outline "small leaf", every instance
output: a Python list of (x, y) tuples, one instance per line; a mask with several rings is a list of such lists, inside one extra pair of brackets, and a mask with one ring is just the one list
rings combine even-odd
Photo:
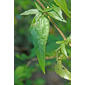
[(63, 10), (66, 15), (70, 18), (71, 16), (67, 7), (67, 5), (66, 0), (54, 0), (57, 5)]
[(32, 9), (28, 10), (20, 14), (21, 15), (30, 15), (37, 14), (39, 11), (36, 9)]
[(57, 41), (56, 44), (60, 44), (64, 43), (64, 41)]
[(53, 10), (53, 8), (46, 8), (42, 11), (44, 12), (48, 12)]
[(71, 44), (71, 35), (66, 39), (65, 43), (68, 44), (68, 43)]
[(43, 11), (41, 7), (35, 2), (35, 4), (38, 10), (42, 12)]
[(34, 18), (30, 28), (31, 33), (33, 40), (34, 45), (36, 49), (36, 53), (38, 60), (38, 61), (43, 72), (45, 73), (45, 53), (46, 45), (48, 37), (49, 31), (49, 22), (47, 18), (43, 15), (40, 13), (38, 14), (34, 17)]
[(68, 58), (67, 52), (65, 46), (65, 44), (61, 44), (61, 52)]
[(58, 6), (53, 5), (53, 10), (47, 13), (49, 14), (49, 15), (55, 19), (66, 23), (66, 21), (63, 17), (61, 8), (57, 7)]
[(71, 70), (71, 59), (62, 59), (62, 63), (70, 72)]
[(57, 62), (57, 64), (55, 68), (56, 73), (63, 78), (69, 80), (71, 80), (71, 74), (62, 64)]

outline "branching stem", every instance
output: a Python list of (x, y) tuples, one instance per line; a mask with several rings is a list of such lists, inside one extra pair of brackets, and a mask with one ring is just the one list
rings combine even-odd
[[(66, 39), (66, 38), (62, 31), (58, 28), (54, 21), (48, 16), (48, 17), (50, 21), (54, 26), (63, 38), (65, 41)], [(41, 0), (36, 0), (43, 9), (45, 9), (45, 6), (39, 1)]]

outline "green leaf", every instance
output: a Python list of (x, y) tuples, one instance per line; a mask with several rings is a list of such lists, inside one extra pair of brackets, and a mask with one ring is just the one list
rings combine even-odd
[(71, 80), (71, 74), (61, 63), (57, 62), (57, 64), (55, 68), (56, 73), (63, 78), (69, 80)]
[(60, 44), (64, 43), (64, 41), (57, 41), (56, 44)]
[(65, 43), (68, 44), (68, 43), (71, 44), (71, 35), (66, 39)]
[(20, 54), (16, 54), (16, 58), (17, 58), (23, 61), (29, 58), (30, 57), (25, 54), (23, 52), (20, 56)]
[(61, 52), (68, 58), (67, 52), (65, 46), (65, 44), (61, 44)]
[(52, 11), (48, 13), (50, 16), (59, 21), (66, 22), (66, 20), (64, 20), (64, 19), (59, 17), (59, 15), (54, 11)]
[(45, 80), (42, 78), (37, 78), (39, 79), (35, 79), (33, 83), (35, 84), (33, 85), (45, 85)]
[(35, 4), (38, 10), (42, 12), (43, 11), (41, 7), (35, 2)]
[(61, 8), (57, 7), (58, 6), (53, 5), (53, 10), (47, 13), (50, 15), (50, 16), (59, 21), (65, 22), (66, 24), (66, 21), (63, 17)]
[(33, 40), (34, 45), (36, 49), (36, 54), (41, 68), (44, 73), (45, 73), (45, 53), (46, 45), (49, 33), (49, 22), (47, 18), (43, 15), (40, 13), (38, 14), (34, 17), (34, 18), (30, 28), (31, 33)]
[(46, 8), (42, 11), (44, 12), (48, 12), (53, 10), (53, 8)]
[(56, 40), (57, 40), (56, 36), (50, 34), (48, 38), (48, 42), (46, 43), (48, 43), (46, 47), (46, 56), (50, 57), (51, 56), (56, 56), (56, 49), (61, 45), (56, 45)]
[(70, 72), (71, 70), (71, 59), (62, 59), (62, 63)]
[(66, 0), (54, 0), (57, 5), (63, 10), (66, 15), (70, 18), (71, 16), (67, 7), (67, 5)]
[(27, 66), (18, 66), (15, 71), (15, 75), (18, 79), (22, 79), (29, 78), (32, 76), (32, 73), (30, 72), (32, 72), (30, 67), (29, 69)]
[(21, 15), (30, 15), (37, 14), (39, 11), (36, 9), (32, 9), (28, 10), (20, 14)]

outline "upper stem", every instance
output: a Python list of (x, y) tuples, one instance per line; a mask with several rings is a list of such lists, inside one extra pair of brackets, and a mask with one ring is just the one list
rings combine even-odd
[[(64, 40), (66, 40), (66, 38), (62, 31), (58, 28), (54, 21), (49, 17), (51, 16), (48, 16), (48, 18), (50, 21), (58, 31), (60, 33)], [(36, 0), (43, 9), (45, 9), (45, 6), (39, 1), (41, 0)]]

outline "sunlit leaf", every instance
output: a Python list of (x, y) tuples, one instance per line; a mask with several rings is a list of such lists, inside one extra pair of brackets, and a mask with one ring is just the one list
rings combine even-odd
[(56, 67), (55, 65), (55, 70), (58, 75), (65, 79), (70, 80), (71, 80), (71, 74), (61, 63), (57, 63)]
[(50, 15), (50, 16), (57, 20), (64, 22), (66, 22), (66, 21), (63, 17), (61, 8), (57, 7), (58, 6), (53, 5), (53, 10), (47, 13)]
[(71, 44), (71, 35), (67, 38), (66, 43), (67, 45), (68, 43)]
[(54, 0), (56, 4), (60, 7), (69, 18), (71, 17), (70, 14), (69, 9), (68, 11), (66, 0)]
[(67, 52), (65, 46), (65, 44), (61, 44), (61, 52), (67, 57), (68, 57)]
[(43, 15), (42, 16), (40, 12), (39, 14), (37, 14), (34, 18), (30, 28), (31, 33), (33, 40), (34, 45), (36, 49), (36, 54), (41, 68), (44, 73), (45, 73), (45, 50), (48, 37), (49, 31), (49, 22), (47, 18)]
[(57, 41), (56, 44), (60, 44), (64, 43), (64, 41)]
[(44, 12), (48, 12), (53, 10), (53, 8), (48, 8), (50, 7), (46, 8), (42, 11)]
[(31, 15), (39, 13), (38, 12), (38, 10), (36, 9), (31, 9), (29, 10), (28, 10), (20, 14), (21, 15)]

